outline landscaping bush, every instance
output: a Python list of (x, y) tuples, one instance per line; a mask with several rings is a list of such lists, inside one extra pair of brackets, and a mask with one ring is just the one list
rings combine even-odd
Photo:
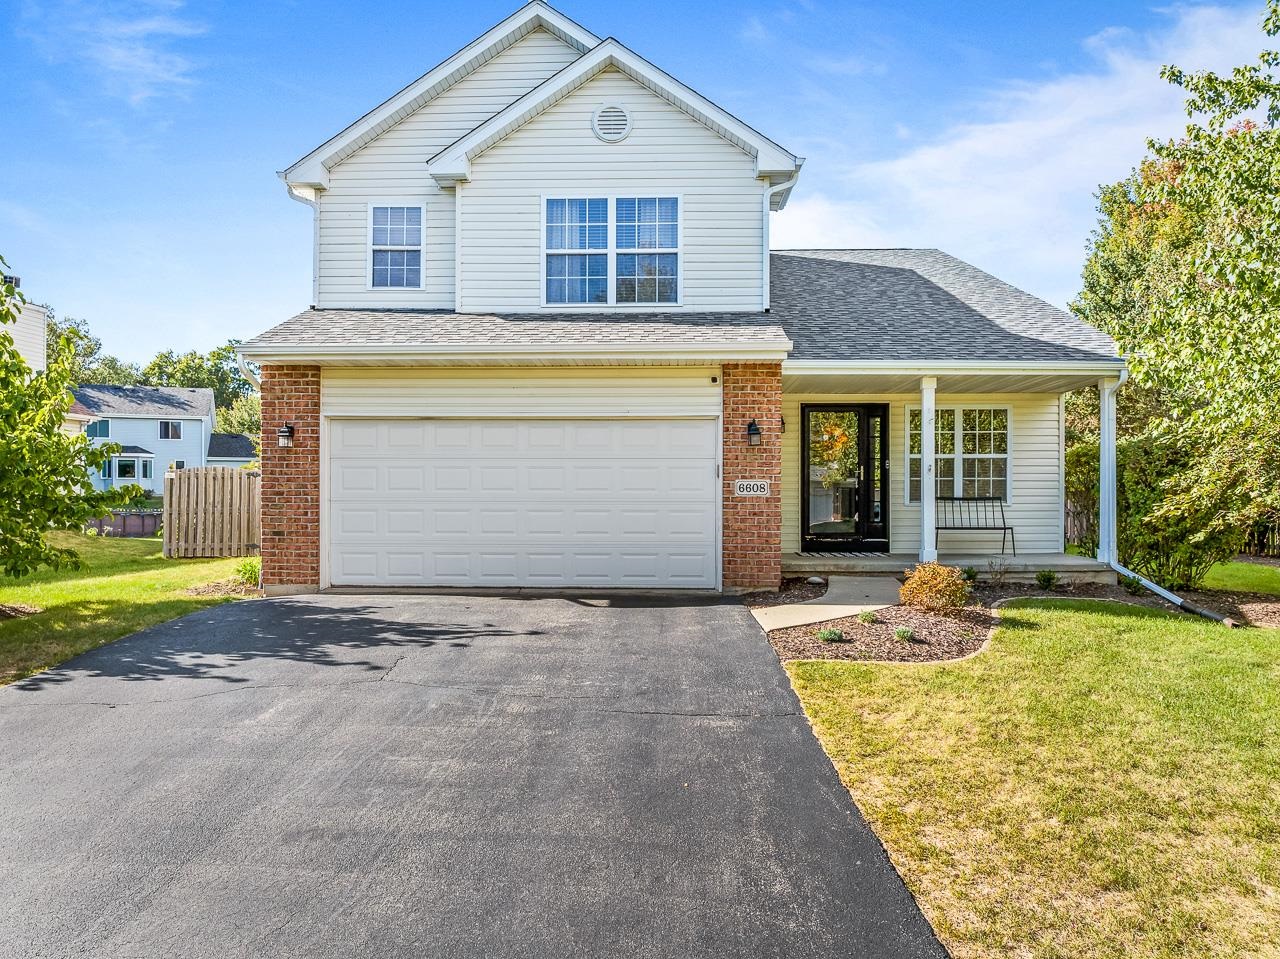
[(1120, 577), (1120, 585), (1131, 595), (1137, 596), (1143, 594), (1146, 588), (1138, 577), (1125, 575)]
[(1119, 556), (1121, 564), (1169, 589), (1187, 589), (1199, 587), (1210, 568), (1239, 554), (1247, 537), (1247, 529), (1216, 528), (1213, 506), (1188, 506), (1177, 512), (1159, 511), (1176, 478), (1193, 464), (1197, 454), (1189, 442), (1147, 436), (1121, 443), (1118, 449), (1117, 534)]
[(900, 626), (895, 629), (894, 634), (895, 638), (902, 642), (910, 642), (914, 641), (915, 637), (914, 631), (910, 627)]
[(874, 611), (870, 610), (865, 610), (857, 614), (857, 618), (859, 622), (865, 625), (875, 624), (877, 621), (877, 617)]
[(252, 588), (258, 588), (261, 577), (261, 556), (245, 557), (236, 565), (235, 570), (236, 577), (246, 586)]
[(947, 612), (963, 609), (968, 598), (969, 588), (960, 569), (935, 563), (922, 563), (911, 572), (900, 590), (900, 601), (906, 605), (937, 612)]
[(1060, 577), (1056, 571), (1049, 569), (1040, 569), (1035, 575), (1036, 582), (1039, 587), (1046, 590), (1053, 590), (1056, 586)]
[(817, 631), (816, 638), (820, 641), (826, 643), (834, 643), (844, 641), (844, 636), (841, 630), (830, 628), (824, 628)]
[(978, 572), (976, 568), (972, 566), (967, 566), (962, 569), (962, 574), (965, 581), (969, 583), (973, 583), (977, 581), (978, 576)]

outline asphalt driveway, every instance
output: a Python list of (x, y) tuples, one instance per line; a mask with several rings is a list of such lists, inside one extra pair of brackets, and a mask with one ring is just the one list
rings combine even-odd
[(243, 602), (205, 611), (122, 640), (0, 692), (0, 957), (564, 957), (842, 956), (903, 958), (945, 955), (817, 744), (780, 667), (751, 616), (736, 602), (698, 599), (326, 595), (318, 598)]

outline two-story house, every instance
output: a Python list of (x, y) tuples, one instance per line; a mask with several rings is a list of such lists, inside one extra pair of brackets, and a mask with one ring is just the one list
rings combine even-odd
[[(945, 550), (980, 556), (999, 553), (1012, 526), (1021, 563), (1071, 565), (1063, 553), (1063, 394), (1083, 386), (1101, 386), (1106, 434), (1124, 364), (1111, 340), (1063, 312), (935, 249), (769, 251), (769, 217), (787, 205), (803, 160), (612, 38), (602, 39), (540, 1), (527, 5), (283, 171), (288, 194), (312, 207), (314, 220), (313, 306), (240, 347), (263, 371), (263, 581), (273, 594), (349, 585), (775, 588), (784, 570), (881, 562), (894, 569)], [(1113, 555), (1112, 489), (1104, 479), (1102, 561)], [(1114, 459), (1104, 442), (1104, 478)]]
[(163, 495), (165, 470), (213, 466), (241, 466), (254, 460), (253, 440), (240, 434), (217, 434), (214, 393), (210, 388), (86, 385), (74, 389), (76, 407), (89, 419), (84, 431), (97, 446), (110, 442), (121, 447), (93, 479), (96, 488), (102, 489), (135, 484), (154, 494)]

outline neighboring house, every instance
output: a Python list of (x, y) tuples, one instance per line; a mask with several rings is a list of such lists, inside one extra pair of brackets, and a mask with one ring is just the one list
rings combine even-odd
[[(1114, 388), (1125, 372), (1113, 341), (1067, 314), (935, 249), (769, 251), (769, 213), (785, 206), (803, 160), (612, 39), (602, 40), (541, 2), (534, 1), (282, 172), (288, 192), (314, 209), (313, 307), (241, 346), (241, 354), (262, 367), (263, 577), (272, 594), (348, 585), (766, 588), (816, 554), (845, 569), (879, 556), (891, 568), (935, 556), (939, 511), (950, 517), (950, 496), (987, 498), (1016, 530), (1018, 552), (1045, 567), (1078, 559), (1063, 556), (1063, 393), (1103, 385), (1103, 559), (1112, 556)], [(943, 532), (942, 549), (986, 557), (1000, 550), (1002, 530)]]
[(84, 385), (74, 391), (77, 404), (92, 417), (84, 432), (99, 445), (110, 442), (123, 447), (94, 479), (98, 488), (136, 484), (151, 492), (162, 494), (164, 473), (168, 469), (207, 466), (208, 451), (215, 424), (214, 392), (208, 388)]
[(253, 439), (247, 435), (236, 433), (215, 433), (211, 433), (205, 465), (212, 466), (243, 467), (256, 462), (259, 457)]
[[(44, 371), (47, 363), (47, 333), (48, 312), (45, 307), (28, 302), (23, 304), (17, 320), (5, 328), (11, 333), (16, 347), (28, 365), (34, 370)], [(5, 275), (2, 280), (13, 284), (15, 288), (21, 289), (21, 277)]]

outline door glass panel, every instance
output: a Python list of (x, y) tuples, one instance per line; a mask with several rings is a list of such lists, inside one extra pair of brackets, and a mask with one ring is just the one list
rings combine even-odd
[(870, 523), (877, 524), (883, 522), (882, 488), (883, 484), (882, 469), (882, 416), (874, 415), (869, 418), (868, 425), (869, 439), (868, 468), (870, 472)]
[(860, 458), (859, 413), (855, 411), (810, 412), (808, 419), (808, 462), (806, 466), (809, 505), (807, 521), (809, 533), (819, 535), (856, 535), (858, 531), (858, 489), (862, 464)]

